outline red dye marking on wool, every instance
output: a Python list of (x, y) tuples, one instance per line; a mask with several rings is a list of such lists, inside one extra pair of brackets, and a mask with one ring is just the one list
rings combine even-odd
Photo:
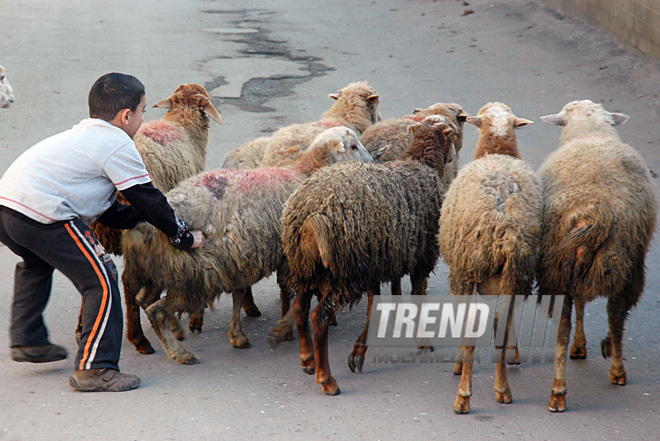
[(407, 119), (417, 122), (421, 122), (427, 117), (423, 115), (409, 115), (402, 118)]
[(341, 121), (334, 119), (322, 119), (314, 123), (314, 126), (320, 127), (329, 128), (339, 127), (344, 125)]
[(240, 180), (236, 184), (238, 190), (248, 193), (257, 188), (267, 190), (281, 186), (282, 183), (292, 179), (297, 174), (292, 170), (284, 168), (270, 167), (262, 167), (257, 169), (247, 170), (246, 169), (244, 174), (240, 176)]
[(181, 133), (169, 124), (159, 121), (152, 121), (142, 125), (137, 134), (147, 137), (164, 146), (167, 146), (173, 143), (181, 142), (182, 138)]

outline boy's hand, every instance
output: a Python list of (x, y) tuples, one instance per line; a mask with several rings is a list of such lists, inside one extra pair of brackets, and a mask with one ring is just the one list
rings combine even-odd
[(193, 235), (194, 240), (193, 244), (190, 249), (194, 249), (199, 248), (203, 246), (205, 242), (205, 237), (202, 231), (200, 230), (196, 230), (189, 232)]

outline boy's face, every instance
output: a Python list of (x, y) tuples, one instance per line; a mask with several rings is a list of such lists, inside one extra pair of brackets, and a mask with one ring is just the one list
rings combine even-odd
[(140, 103), (137, 108), (135, 112), (128, 110), (128, 113), (126, 114), (125, 121), (121, 121), (124, 123), (122, 128), (130, 137), (132, 139), (144, 121), (144, 113), (146, 105), (146, 96), (143, 95)]

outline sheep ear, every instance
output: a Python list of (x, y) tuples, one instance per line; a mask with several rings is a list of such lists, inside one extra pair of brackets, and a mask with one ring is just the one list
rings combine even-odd
[(415, 114), (420, 113), (423, 109), (418, 108), (414, 108), (412, 113)]
[(331, 94), (329, 94), (329, 97), (335, 100), (338, 100), (340, 95), (341, 94), (335, 93)]
[(456, 115), (456, 117), (458, 122), (464, 122), (466, 121), (468, 117), (470, 117), (472, 116), (468, 113), (462, 110)]
[(555, 114), (551, 115), (541, 116), (540, 119), (544, 122), (550, 124), (561, 126), (565, 126), (566, 122), (562, 114)]
[(515, 118), (513, 126), (515, 128), (523, 127), (530, 124), (533, 124), (533, 121), (523, 118)]
[(477, 116), (468, 116), (465, 121), (479, 128), (482, 126), (481, 118)]
[(414, 135), (417, 130), (422, 124), (421, 123), (417, 123), (407, 127), (407, 131), (414, 136)]
[(611, 116), (613, 120), (613, 126), (617, 126), (623, 124), (629, 120), (630, 116), (626, 114), (620, 113), (610, 113)]
[(172, 104), (170, 98), (168, 98), (161, 101), (160, 101), (153, 105), (154, 108), (165, 108), (170, 109), (172, 108)]
[(204, 110), (205, 113), (208, 117), (221, 124), (223, 123), (223, 119), (219, 112), (218, 111), (213, 105), (210, 101), (205, 107)]
[(374, 105), (374, 104), (378, 103), (379, 97), (379, 95), (370, 95), (372, 96), (367, 97), (367, 101), (370, 105)]

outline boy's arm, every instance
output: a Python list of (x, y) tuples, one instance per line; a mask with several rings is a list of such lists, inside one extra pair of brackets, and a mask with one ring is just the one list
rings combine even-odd
[(155, 188), (151, 182), (144, 184), (137, 184), (133, 186), (122, 190), (124, 196), (146, 221), (150, 223), (167, 235), (174, 247), (183, 250), (189, 250), (194, 245), (195, 239), (184, 222), (178, 219), (168, 201), (161, 191), (156, 188)]
[(115, 200), (111, 207), (102, 214), (97, 220), (100, 223), (110, 228), (119, 229), (132, 229), (140, 222), (146, 221), (140, 213), (134, 206), (120, 203), (118, 200)]

